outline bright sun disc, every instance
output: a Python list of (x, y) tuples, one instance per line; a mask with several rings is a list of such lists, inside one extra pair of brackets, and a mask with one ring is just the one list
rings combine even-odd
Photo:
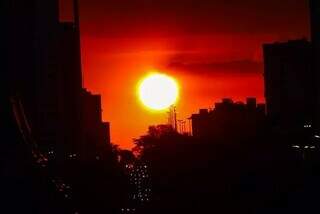
[(177, 101), (179, 91), (178, 86), (175, 80), (167, 75), (161, 74), (152, 74), (143, 79), (139, 86), (139, 97), (143, 104), (148, 107), (155, 110), (161, 110), (166, 109), (172, 105)]

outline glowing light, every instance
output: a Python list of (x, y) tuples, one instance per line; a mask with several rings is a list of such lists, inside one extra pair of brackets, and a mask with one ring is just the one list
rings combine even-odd
[(175, 103), (176, 103), (179, 93), (178, 85), (175, 80), (171, 77), (164, 74), (155, 73), (148, 76), (140, 83), (138, 91), (139, 93), (139, 97), (142, 103), (147, 107), (154, 110), (162, 110), (166, 109)]

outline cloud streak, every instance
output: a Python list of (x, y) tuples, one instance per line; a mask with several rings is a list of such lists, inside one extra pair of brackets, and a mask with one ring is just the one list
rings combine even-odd
[(219, 62), (194, 63), (176, 62), (172, 62), (168, 64), (168, 68), (171, 69), (185, 73), (188, 73), (196, 75), (207, 75), (209, 76), (222, 74), (220, 75), (233, 75), (238, 74), (236, 75), (258, 74), (262, 74), (263, 70), (263, 64), (264, 63), (251, 60), (237, 60), (233, 61)]

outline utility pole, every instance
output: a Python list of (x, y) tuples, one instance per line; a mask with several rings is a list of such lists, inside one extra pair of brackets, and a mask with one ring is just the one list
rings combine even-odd
[(177, 120), (176, 107), (173, 105), (169, 107), (168, 116), (168, 125), (170, 125), (175, 131), (179, 131), (177, 129)]

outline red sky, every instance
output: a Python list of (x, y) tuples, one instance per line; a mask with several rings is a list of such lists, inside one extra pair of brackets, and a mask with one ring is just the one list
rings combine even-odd
[[(112, 142), (124, 148), (132, 148), (132, 139), (145, 133), (149, 125), (167, 122), (166, 112), (158, 113), (151, 112), (142, 107), (136, 96), (136, 84), (151, 68), (171, 74), (180, 83), (181, 91), (181, 97), (177, 106), (179, 119), (185, 119), (200, 108), (208, 108), (225, 96), (238, 100), (243, 100), (248, 96), (256, 96), (260, 102), (264, 102), (263, 93), (263, 70), (261, 44), (309, 37), (308, 5), (306, 0), (151, 0), (79, 0), (80, 4), (82, 53), (84, 84), (91, 91), (102, 95), (103, 120), (111, 122), (111, 132)], [(70, 0), (64, 0), (62, 17), (68, 18), (67, 12), (70, 8)]]

